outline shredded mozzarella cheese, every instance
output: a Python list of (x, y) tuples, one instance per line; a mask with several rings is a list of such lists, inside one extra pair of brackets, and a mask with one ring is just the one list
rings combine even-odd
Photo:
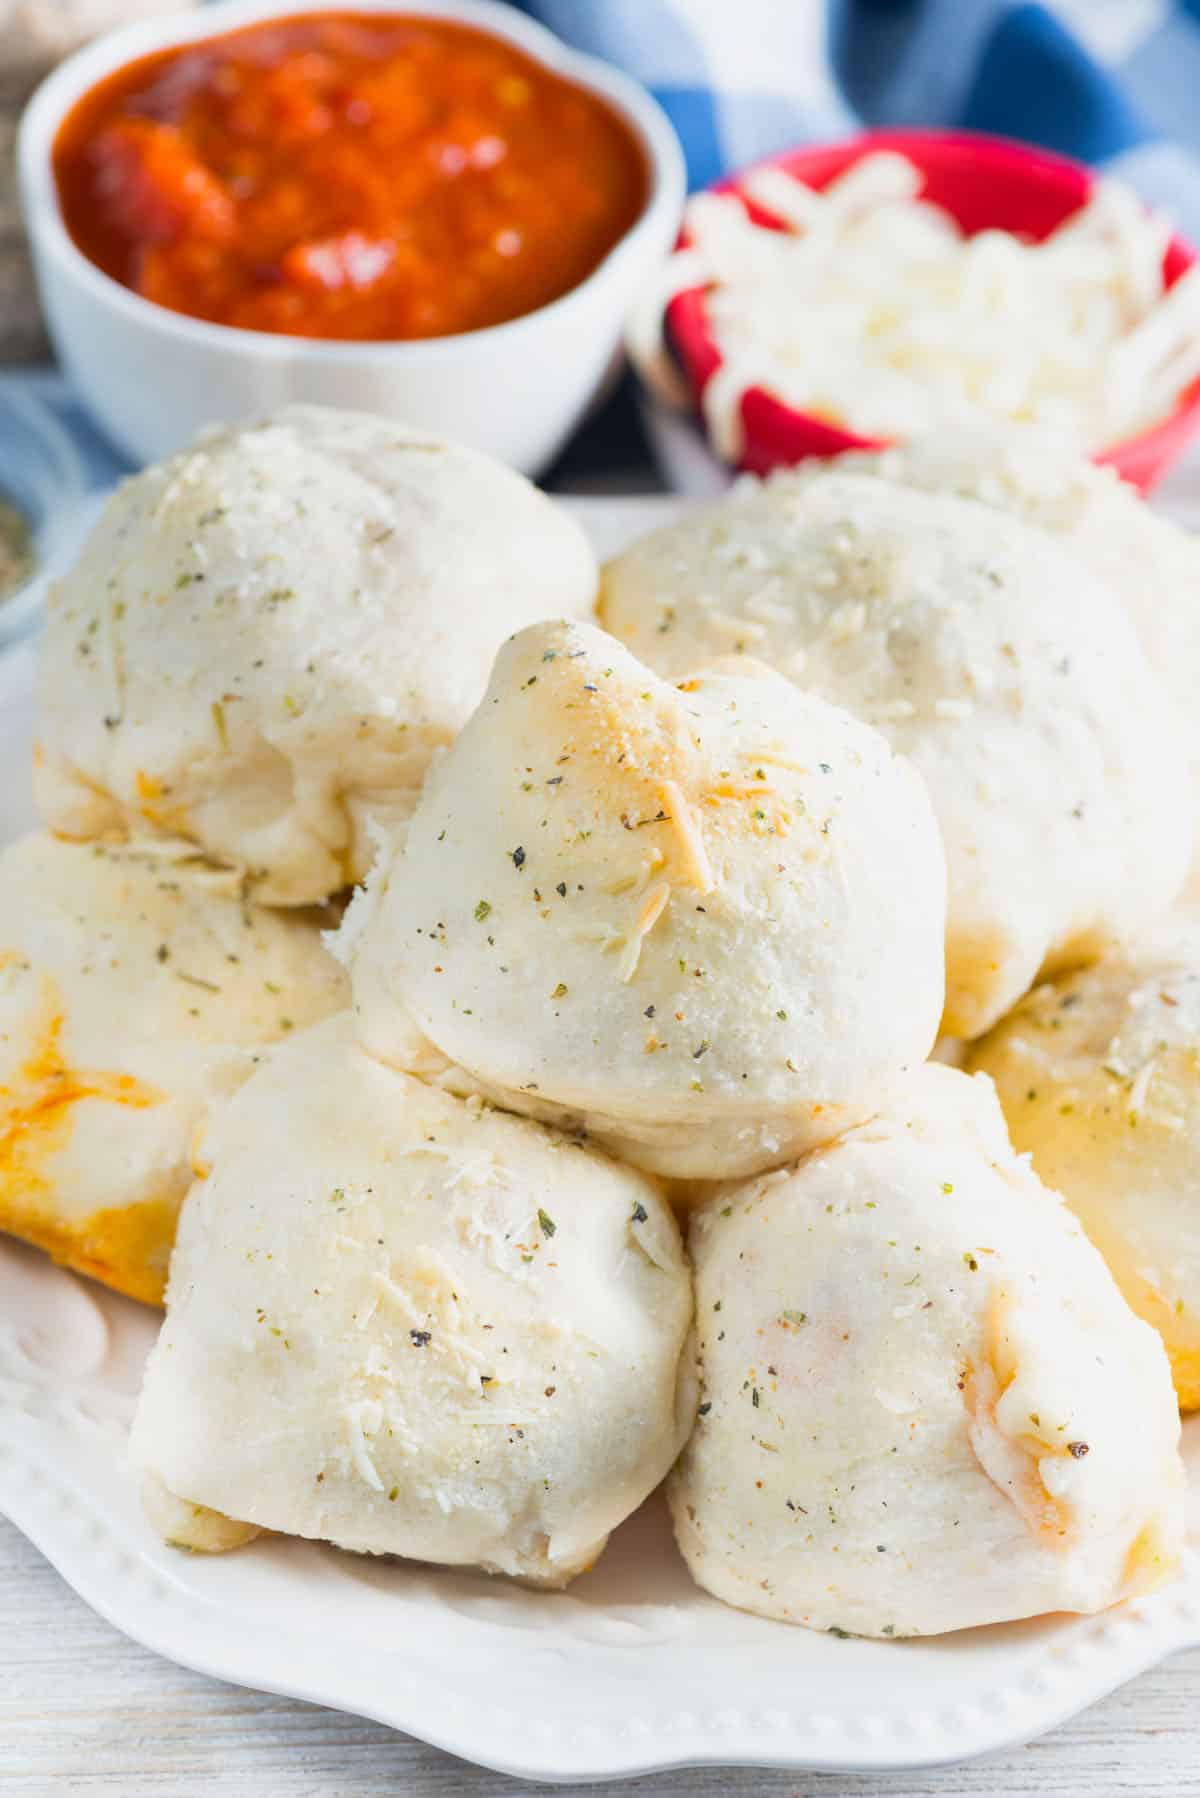
[[(1121, 183), (1100, 181), (1086, 204), (1040, 244), (994, 228), (966, 237), (949, 214), (919, 198), (924, 178), (907, 158), (887, 151), (865, 157), (819, 194), (776, 167), (749, 172), (739, 194), (697, 194), (684, 215), (689, 247), (678, 252), (630, 329), (630, 348), (646, 379), (669, 404), (681, 404), (678, 376), (668, 372), (661, 329), (667, 303), (680, 292), (704, 286), (709, 328), (723, 359), (701, 396), (709, 433), (718, 454), (735, 463), (743, 452), (742, 398), (748, 388), (763, 387), (787, 405), (869, 439), (907, 438), (942, 428), (969, 430), (1000, 421), (1050, 430), (1086, 454), (1134, 435), (1161, 419), (1200, 372), (1200, 269), (1190, 270), (1166, 292), (1161, 268), (1170, 226)], [(750, 219), (742, 195), (781, 223), (778, 231)]]

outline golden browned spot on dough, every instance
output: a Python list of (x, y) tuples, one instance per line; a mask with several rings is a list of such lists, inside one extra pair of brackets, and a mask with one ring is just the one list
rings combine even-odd
[(187, 835), (187, 810), (180, 804), (164, 803), (169, 790), (158, 778), (139, 770), (136, 775), (136, 786), (140, 803), (138, 808), (144, 818), (157, 829), (169, 833)]
[(1200, 1324), (1194, 1312), (1181, 1311), (1178, 1302), (1166, 1296), (1150, 1281), (1127, 1265), (1128, 1249), (1124, 1257), (1114, 1252), (1111, 1238), (1104, 1231), (1093, 1229), (1093, 1220), (1089, 1212), (1083, 1219), (1089, 1235), (1105, 1257), (1124, 1297), (1132, 1310), (1159, 1333), (1163, 1340), (1180, 1409), (1184, 1411), (1200, 1409)]
[[(1015, 1149), (1030, 1152), (1042, 1181), (1061, 1193), (1107, 1264), (1129, 1307), (1163, 1338), (1181, 1411), (1200, 1409), (1200, 1314), (1172, 1291), (1165, 1292), (1138, 1267), (1125, 1213), (1116, 1199), (1123, 1192), (1136, 1192), (1156, 1140), (1172, 1142), (1173, 1112), (1185, 1111), (1197, 1080), (1196, 1053), (1191, 1049), (1163, 1051), (1156, 1058), (1156, 1105), (1135, 1110), (1128, 1087), (1118, 1088), (1100, 1066), (1070, 1090), (1073, 1132), (1062, 1142), (1056, 1126), (1067, 1089), (1057, 1075), (1049, 1077), (1014, 1042), (1006, 1024), (966, 1065), (971, 1072), (978, 1067), (995, 1078)], [(1058, 1016), (1057, 1004), (1051, 1013), (1044, 1008), (1016, 1013), (1014, 1030), (1040, 1027)], [(1086, 1144), (1087, 1162), (1079, 1170), (1077, 1145)], [(1158, 1120), (1160, 1103), (1167, 1121)]]
[(941, 1028), (943, 1034), (970, 1038), (977, 1035), (993, 1007), (996, 976), (1009, 951), (1008, 940), (1003, 930), (949, 931), (947, 937), (947, 964), (954, 969), (952, 982), (948, 986)]
[[(1066, 1169), (1054, 1168), (1055, 1182), (1104, 1260), (1130, 1309), (1160, 1335), (1166, 1352), (1180, 1410), (1200, 1410), (1200, 1317), (1173, 1294), (1164, 1293), (1149, 1277), (1131, 1265), (1132, 1247), (1119, 1222), (1108, 1216), (1102, 1203), (1091, 1201), (1091, 1194), (1074, 1193)], [(1127, 1177), (1136, 1191), (1136, 1163), (1130, 1166), (1128, 1115), (1123, 1108), (1116, 1112), (1116, 1125), (1102, 1104), (1076, 1103), (1079, 1120), (1100, 1152), (1108, 1147), (1111, 1157), (1111, 1177), (1115, 1182)], [(1026, 1146), (1014, 1130), (1014, 1142), (1019, 1149)], [(1050, 1182), (1044, 1168), (1039, 1169)]]
[(1171, 1370), (1180, 1409), (1185, 1412), (1200, 1410), (1200, 1346), (1185, 1349), (1168, 1347)]
[(1166, 1544), (1161, 1523), (1157, 1520), (1153, 1520), (1144, 1526), (1134, 1539), (1125, 1560), (1122, 1585), (1122, 1597), (1128, 1597), (1153, 1591), (1175, 1575), (1178, 1565), (1178, 1558)]

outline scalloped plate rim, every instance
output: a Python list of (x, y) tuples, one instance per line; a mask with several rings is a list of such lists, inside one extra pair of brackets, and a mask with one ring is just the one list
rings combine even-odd
[[(494, 1719), (473, 1736), (468, 1728), (434, 1728), (401, 1700), (389, 1701), (381, 1691), (345, 1690), (337, 1668), (310, 1651), (299, 1657), (314, 1670), (306, 1676), (295, 1671), (295, 1644), (286, 1647), (281, 1663), (261, 1659), (258, 1643), (239, 1640), (236, 1617), (222, 1624), (220, 1608), (196, 1599), (186, 1586), (162, 1578), (144, 1550), (125, 1547), (105, 1510), (87, 1493), (10, 1444), (0, 1445), (0, 1507), (88, 1605), (119, 1631), (160, 1655), (208, 1677), (360, 1715), (412, 1735), (458, 1757), (507, 1775), (550, 1783), (588, 1783), (702, 1766), (734, 1766), (791, 1771), (897, 1772), (957, 1763), (1021, 1744), (1049, 1731), (1170, 1655), (1200, 1644), (1200, 1570), (1195, 1549), (1190, 1570), (1179, 1583), (1136, 1606), (1071, 1623), (1070, 1645), (1093, 1641), (1115, 1620), (1137, 1623), (1136, 1652), (1103, 1650), (1085, 1677), (1065, 1676), (1008, 1723), (1002, 1710), (994, 1726), (955, 1737), (943, 1724), (940, 1738), (921, 1745), (897, 1728), (906, 1714), (877, 1713), (873, 1753), (862, 1740), (848, 1753), (830, 1753), (811, 1717), (791, 1719), (768, 1750), (757, 1752), (748, 1739), (757, 1722), (748, 1716), (745, 1741), (700, 1726), (687, 1748), (651, 1747), (655, 1725), (669, 1738), (676, 1733), (671, 1717), (643, 1722), (647, 1742), (641, 1753), (589, 1755), (574, 1731), (550, 1732), (545, 1747), (560, 1743), (555, 1758), (506, 1751), (497, 1744)], [(83, 1563), (88, 1548), (59, 1514), (74, 1508), (113, 1541), (124, 1563), (140, 1561), (166, 1590), (151, 1601), (135, 1600)], [(173, 1586), (184, 1604), (212, 1612), (201, 1651), (170, 1624), (158, 1629), (147, 1614), (150, 1604), (162, 1604)], [(38, 1485), (56, 1491), (60, 1510), (38, 1517)], [(1056, 1649), (1039, 1647), (1030, 1654), (1031, 1667), (1043, 1653), (1053, 1662)], [(14, 1463), (25, 1472), (13, 1478)]]

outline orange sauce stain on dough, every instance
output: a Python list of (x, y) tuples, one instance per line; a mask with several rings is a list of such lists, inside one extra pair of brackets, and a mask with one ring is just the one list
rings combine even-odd
[(162, 1306), (181, 1200), (165, 1198), (146, 1201), (125, 1209), (113, 1208), (98, 1211), (79, 1223), (68, 1226), (34, 1203), (10, 1217), (0, 1201), (0, 1227), (49, 1255), (58, 1264), (95, 1279), (115, 1291), (146, 1304)]
[(178, 1212), (176, 1198), (158, 1198), (125, 1208), (104, 1209), (78, 1222), (67, 1223), (55, 1202), (53, 1184), (45, 1169), (46, 1160), (65, 1147), (71, 1135), (74, 1106), (88, 1099), (143, 1111), (164, 1102), (166, 1095), (128, 1074), (72, 1069), (65, 1060), (61, 1044), (63, 1017), (53, 1010), (36, 1034), (33, 1048), (11, 1083), (0, 1085), (0, 1226), (49, 1253), (54, 1259), (145, 1302), (160, 1303)]
[(61, 1147), (69, 1130), (69, 1109), (81, 1099), (92, 1098), (137, 1109), (147, 1109), (163, 1102), (165, 1095), (127, 1074), (71, 1070), (65, 1061), (61, 1050), (62, 1014), (53, 1014), (35, 1048), (19, 1071), (16, 1084), (0, 1087), (0, 1102), (5, 1106), (0, 1116), (0, 1174), (11, 1173), (32, 1177), (31, 1159), (49, 1148)]

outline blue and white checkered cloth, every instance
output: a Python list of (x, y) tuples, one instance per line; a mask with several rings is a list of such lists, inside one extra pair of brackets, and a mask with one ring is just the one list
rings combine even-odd
[(1033, 142), (1113, 172), (1174, 214), (1186, 236), (1200, 236), (1200, 0), (879, 0), (516, 0), (572, 45), (620, 65), (652, 89), (682, 137), (693, 187), (756, 158), (797, 143), (835, 137), (866, 126), (933, 125), (981, 130)]

